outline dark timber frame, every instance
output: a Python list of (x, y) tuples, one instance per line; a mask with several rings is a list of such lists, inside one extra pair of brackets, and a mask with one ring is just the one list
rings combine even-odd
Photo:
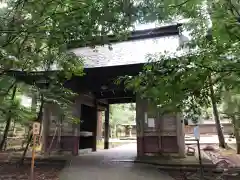
[(109, 149), (109, 105), (107, 105), (107, 107), (105, 111), (105, 120), (104, 127), (105, 125), (104, 130), (104, 149)]
[[(83, 100), (82, 103), (91, 103), (96, 110), (96, 122), (97, 120), (97, 110), (105, 110), (105, 123), (104, 148), (107, 149), (109, 148), (109, 104), (136, 102), (136, 96), (133, 91), (125, 90), (124, 83), (116, 84), (115, 81), (118, 77), (127, 75), (132, 76), (138, 75), (141, 71), (144, 65), (142, 62), (138, 64), (134, 64), (117, 66), (102, 67), (90, 68), (84, 68), (85, 75), (81, 77), (73, 76), (70, 80), (66, 80), (64, 86), (79, 94), (83, 94), (89, 97), (87, 101)], [(179, 35), (179, 28), (180, 24), (176, 24), (178, 25), (174, 25), (151, 29), (131, 32), (129, 37), (121, 41), (132, 41), (136, 40), (166, 36)], [(15, 76), (17, 80), (23, 81), (29, 84), (36, 84), (40, 87), (45, 86), (49, 83), (49, 77), (57, 71), (41, 72), (31, 72), (31, 73), (15, 71), (9, 71), (5, 73), (9, 75)], [(93, 136), (94, 136), (92, 148), (94, 152), (96, 149), (96, 143), (97, 123), (93, 123), (94, 128)], [(78, 48), (82, 46), (86, 46), (87, 44), (83, 45), (78, 42), (80, 41), (74, 41), (67, 46), (70, 48)], [(119, 42), (115, 36), (109, 36), (109, 40), (108, 43), (112, 43)]]

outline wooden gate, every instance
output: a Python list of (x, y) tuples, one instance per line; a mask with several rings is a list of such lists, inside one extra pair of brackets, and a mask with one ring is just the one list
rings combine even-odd
[[(138, 145), (138, 155), (142, 155), (150, 153), (156, 154), (161, 153), (179, 153), (180, 146), (179, 145), (180, 141), (178, 135), (181, 134), (179, 126), (182, 126), (182, 130), (184, 132), (182, 122), (178, 115), (174, 114), (169, 114), (162, 116), (158, 112), (157, 108), (150, 106), (148, 101), (144, 100), (138, 100), (136, 105), (137, 121), (137, 126), (138, 131), (137, 135)], [(183, 141), (180, 142), (184, 144), (184, 135), (183, 136)]]

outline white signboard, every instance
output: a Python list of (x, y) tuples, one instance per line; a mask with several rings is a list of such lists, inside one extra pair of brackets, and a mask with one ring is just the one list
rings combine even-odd
[(146, 121), (148, 121), (147, 117), (148, 118), (147, 112), (145, 112), (144, 114), (144, 118), (146, 125), (148, 122)]
[(148, 127), (153, 128), (155, 127), (155, 119), (153, 118), (148, 118)]
[(34, 122), (33, 125), (33, 134), (35, 135), (39, 135), (40, 133), (40, 123), (36, 122)]
[(200, 137), (199, 126), (195, 126), (197, 127), (194, 127), (194, 136), (196, 140), (200, 140)]

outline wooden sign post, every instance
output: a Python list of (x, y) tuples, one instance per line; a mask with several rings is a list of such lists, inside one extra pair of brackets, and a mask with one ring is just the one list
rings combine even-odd
[(35, 156), (36, 140), (36, 136), (40, 134), (40, 123), (36, 122), (34, 122), (33, 125), (32, 131), (33, 135), (33, 139), (32, 154), (31, 169), (31, 180), (34, 180), (34, 172)]

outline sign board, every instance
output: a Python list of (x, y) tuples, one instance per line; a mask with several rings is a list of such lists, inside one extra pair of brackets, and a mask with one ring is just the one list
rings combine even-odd
[(40, 123), (36, 122), (34, 122), (33, 125), (33, 134), (35, 135), (39, 135), (40, 133)]
[(195, 126), (193, 132), (194, 130), (194, 136), (196, 140), (200, 140), (200, 137), (199, 126)]
[(148, 116), (146, 111), (144, 114), (144, 118), (146, 125), (148, 122)]
[(170, 115), (166, 115), (162, 117), (162, 129), (166, 131), (176, 131), (177, 127), (177, 122), (176, 117)]
[(155, 119), (153, 118), (148, 118), (148, 127), (153, 128), (155, 127)]

